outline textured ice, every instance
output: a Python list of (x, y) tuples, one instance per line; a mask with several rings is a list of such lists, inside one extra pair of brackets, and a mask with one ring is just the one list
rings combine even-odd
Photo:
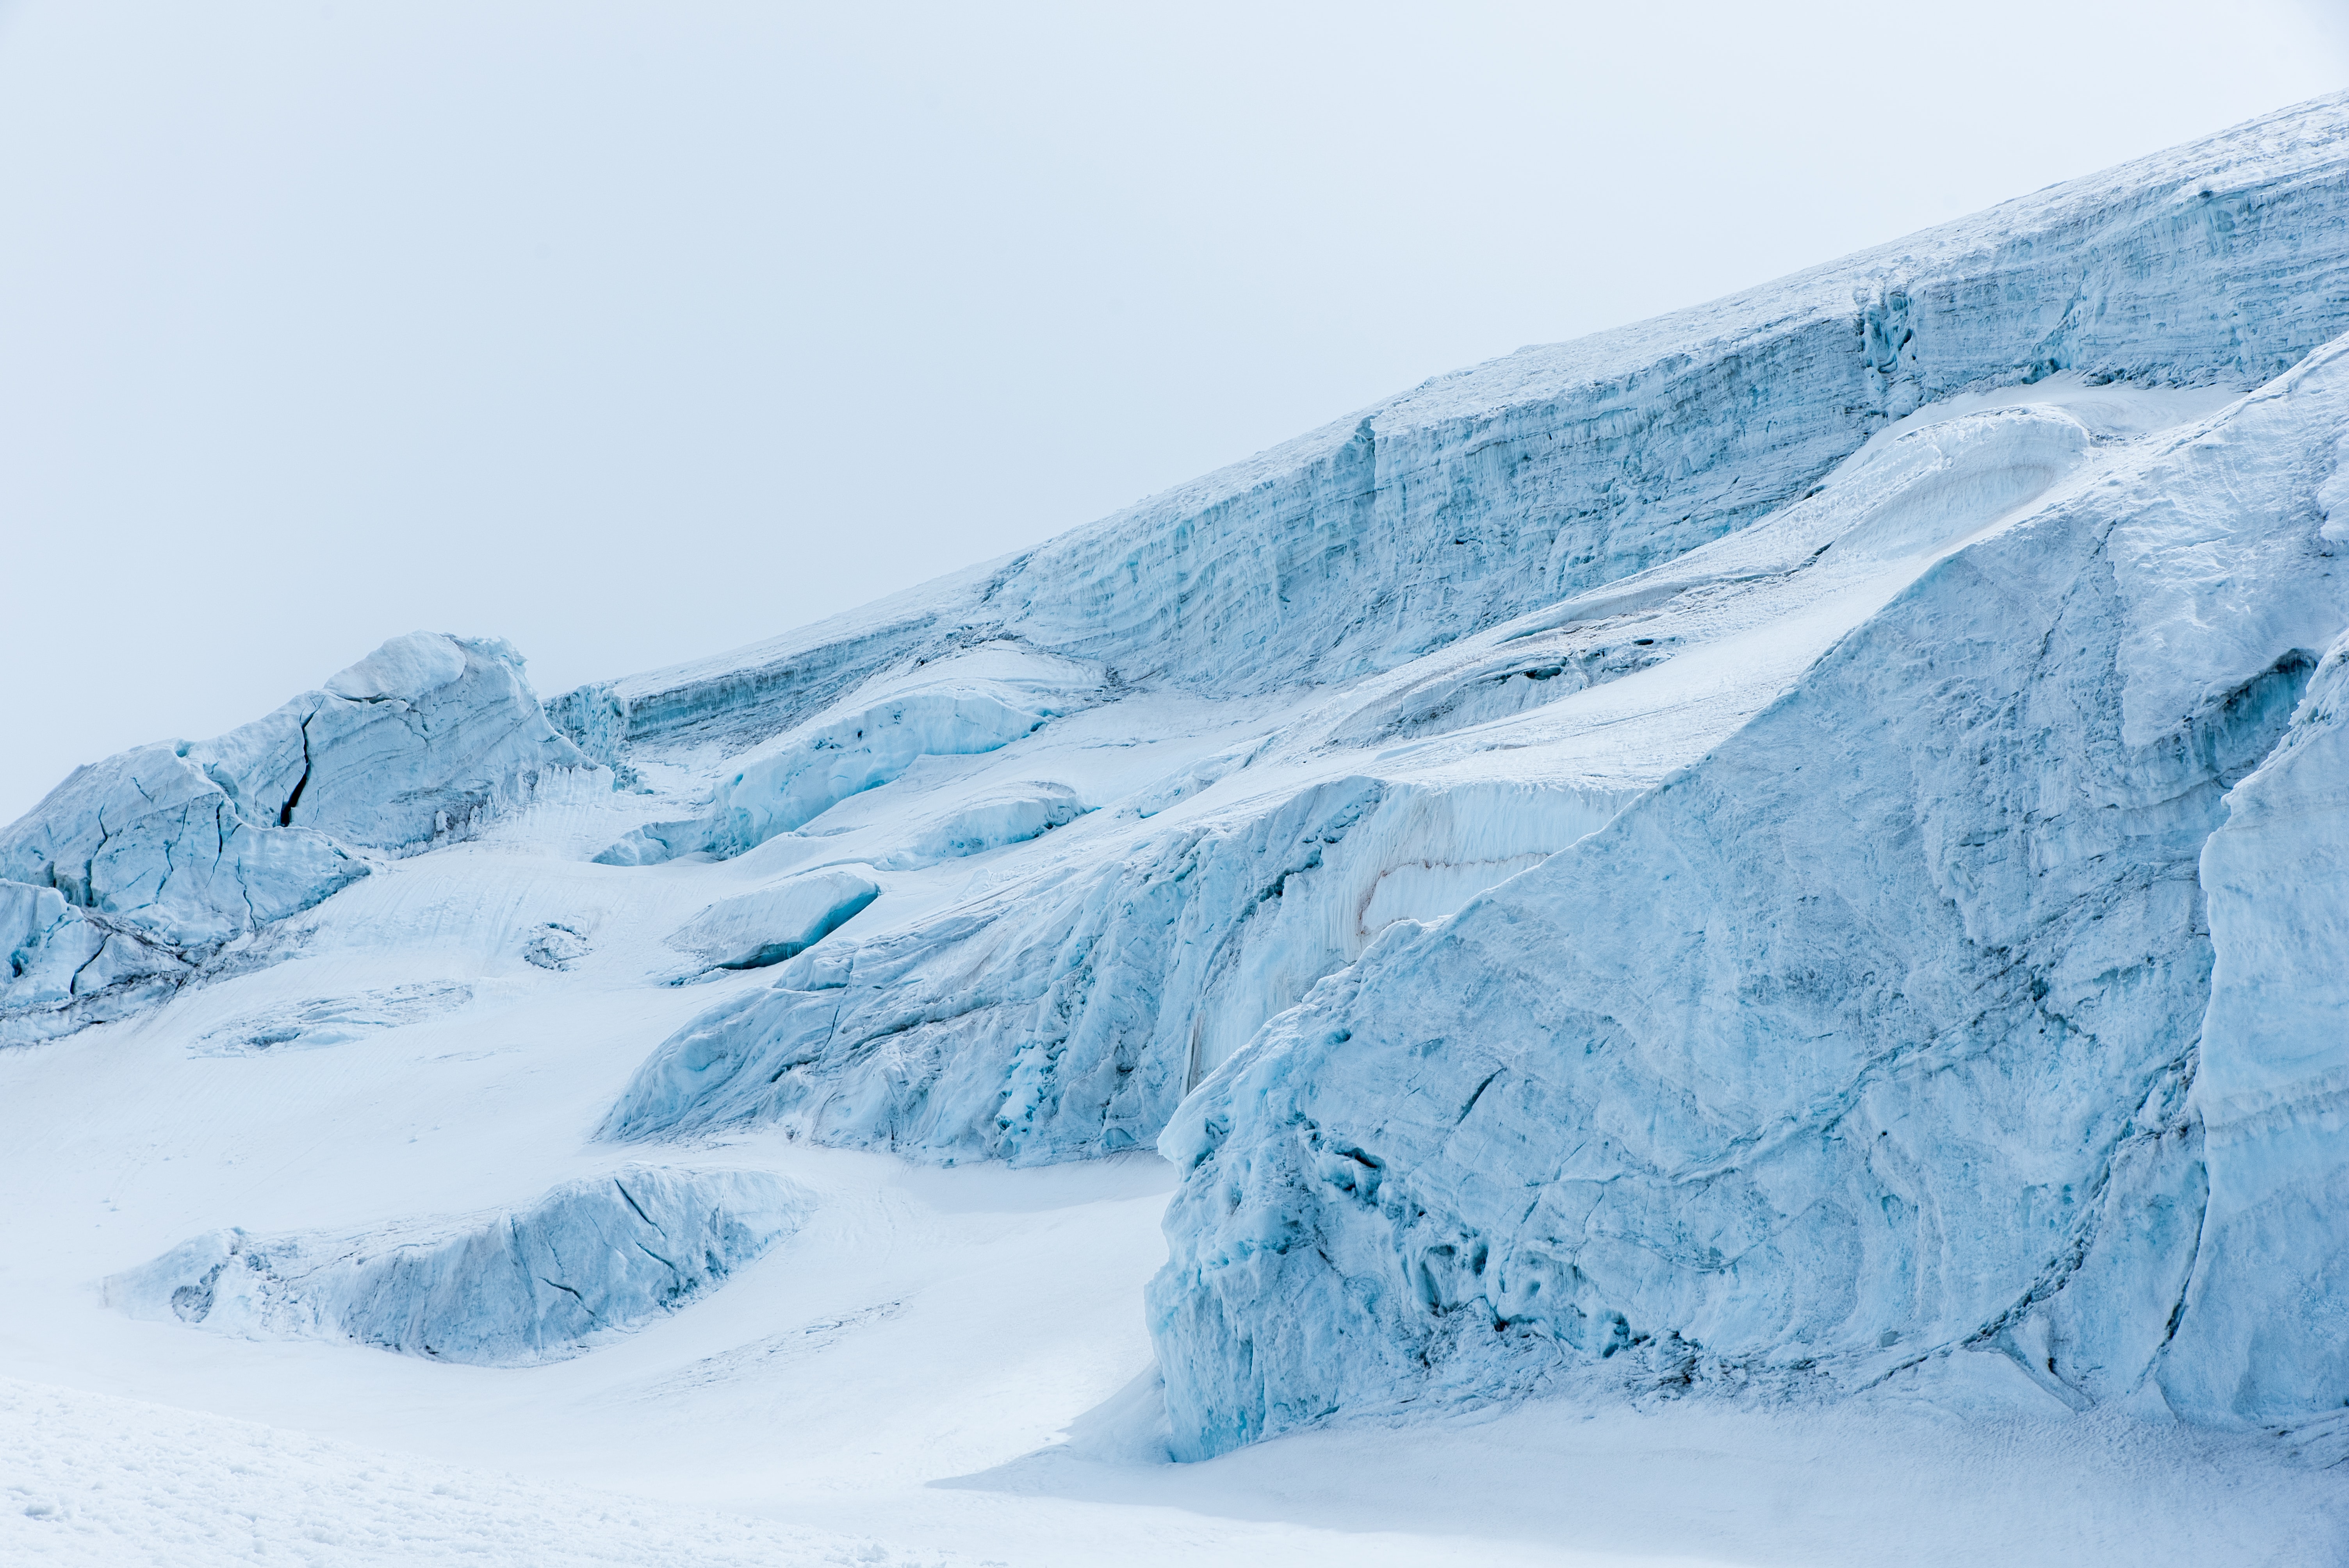
[(794, 1183), (761, 1171), (683, 1171), (632, 1165), (606, 1176), (569, 1182), (521, 1212), (398, 1226), (352, 1236), (302, 1234), (260, 1238), (236, 1229), (197, 1237), (147, 1265), (105, 1281), (107, 1303), (134, 1317), (175, 1320), (243, 1337), (326, 1337), (452, 1362), (508, 1366), (564, 1358), (661, 1314), (676, 1311), (761, 1254), (803, 1222), (810, 1200)]
[(313, 905), (368, 872), (364, 851), (407, 852), (471, 832), (497, 808), (593, 765), (547, 723), (510, 645), (418, 633), (400, 637), (265, 717), (208, 741), (150, 744), (78, 769), (26, 816), (0, 832), (0, 919), (11, 945), (11, 974), (0, 982), (0, 1043), (46, 1037), (140, 1006), (169, 992), (232, 943)]
[(730, 857), (809, 823), (847, 799), (896, 779), (923, 758), (990, 753), (1030, 734), (1057, 714), (1087, 705), (1100, 677), (1064, 660), (1046, 660), (1016, 649), (986, 647), (916, 670), (909, 678), (881, 683), (885, 692), (873, 692), (746, 754), (719, 789), (709, 814), (692, 822), (654, 824), (609, 849), (598, 859), (613, 864), (653, 864), (679, 853), (703, 851)]
[(757, 646), (592, 687), (552, 705), (559, 721), (610, 761), (634, 744), (760, 740), (806, 721), (878, 674), (992, 636), (1113, 669), (1121, 680), (1221, 695), (1272, 691), (1391, 668), (1478, 629), (1682, 553), (1800, 497), (1885, 424), (1940, 398), (2064, 373), (2142, 384), (2257, 386), (2349, 326), (2349, 242), (2341, 232), (2349, 155), (2336, 102), (2324, 99), (1714, 302), (1567, 344), (1541, 346), (1449, 375), (1040, 546)]
[[(2197, 861), (2250, 872), (2261, 802), (2291, 799), (2296, 751), (2322, 747), (2323, 697), (2245, 797), (2246, 830), (2214, 837), (2234, 789), (2277, 748), (2321, 651), (2349, 621), (2349, 587), (2323, 555), (2315, 496), (2349, 417), (2349, 358), (2337, 345), (2231, 409), (2089, 469), (1941, 557), (1742, 729), (1575, 847), (1425, 931), (1404, 928), (1268, 1027), (1179, 1110), (1161, 1147), (1186, 1169), (1151, 1305), (1178, 1444), (1194, 1455), (1413, 1391), (1499, 1393), (1627, 1355), (1612, 1377), (1657, 1383), (1856, 1390), (1956, 1350), (1995, 1353), (2075, 1406), (2145, 1400), (2200, 1420), (2292, 1424), (2340, 1407), (2349, 1367), (2317, 1347), (2349, 1308), (2318, 1212), (2337, 1166), (2275, 1132), (2323, 1106), (2303, 1082), (2274, 1122), (2234, 1131), (2234, 1199), (2204, 1201), (2230, 1179), (2196, 1065), (2245, 1088), (2251, 975), (2216, 994)], [(2237, 953), (2265, 952), (2241, 911), (2293, 924), (2295, 909), (2217, 892)], [(1823, 566), (1856, 537), (1881, 554), (1881, 515), (1820, 552)], [(1959, 527), (1892, 533), (1944, 547)]]
[[(764, 645), (533, 703), (495, 645), (403, 637), (287, 710), (205, 747), (154, 748), (88, 770), (0, 841), (7, 1038), (137, 1014), (111, 1037), (237, 1086), (215, 1108), (337, 1094), (406, 1049), (281, 1050), (390, 1026), (464, 1038), (428, 1061), (502, 1094), (378, 1078), (364, 1092), (369, 1181), (465, 1183), (440, 1123), (529, 1124), (567, 1161), (583, 1137), (725, 1146), (729, 1159), (893, 1172), (886, 1211), (936, 1177), (805, 1146), (1034, 1167), (1159, 1149), (1181, 1173), (1146, 1308), (1172, 1449), (1195, 1459), (1351, 1412), (1429, 1412), (1546, 1389), (1600, 1398), (1723, 1394), (1777, 1408), (1865, 1395), (2277, 1433), (2319, 1461), (2349, 1450), (2349, 1253), (2344, 1252), (2343, 720), (2349, 672), (2349, 98), (2332, 98), (1694, 310), (1449, 376), (1086, 529)], [(652, 1233), (702, 1224), (586, 1183), (523, 1214), (360, 1236), (211, 1234), (113, 1286), (142, 1310), (239, 1333), (321, 1335), (495, 1361), (564, 1355), (682, 1279)], [(963, 1305), (889, 1286), (697, 1339), (636, 1387), (699, 1400), (895, 1313), (933, 1329)], [(1149, 1376), (1069, 1431), (1082, 1443), (1160, 1442)], [(301, 963), (246, 980), (230, 964), (255, 928), (300, 909)], [(552, 802), (530, 779), (593, 761), (631, 792)], [(240, 1213), (218, 1194), (91, 1275)], [(463, 985), (466, 1013), (422, 1016), (408, 986)], [(959, 1181), (1112, 1181), (1131, 1163)], [(488, 805), (537, 792), (529, 815), (481, 835)]]
[(771, 887), (722, 901), (669, 936), (670, 944), (696, 954), (711, 965), (731, 968), (761, 967), (792, 957), (855, 916), (878, 896), (881, 888), (862, 867), (836, 866), (792, 877)]

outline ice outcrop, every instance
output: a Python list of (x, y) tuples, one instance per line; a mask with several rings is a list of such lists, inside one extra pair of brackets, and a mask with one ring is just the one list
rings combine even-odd
[(829, 943), (784, 965), (774, 986), (722, 1002), (667, 1041), (630, 1082), (605, 1130), (632, 1140), (740, 1122), (774, 1121), (825, 1141), (892, 1147), (937, 1160), (994, 1155), (1028, 1164), (1147, 1146), (1192, 1081), (1394, 921), (1436, 916), (1603, 823), (1621, 802), (1607, 793), (1506, 781), (1436, 791), (1353, 775), (1153, 831), (1129, 853), (1040, 874), (863, 943)]
[(961, 858), (1033, 840), (1085, 814), (1087, 807), (1073, 788), (1050, 780), (1030, 780), (991, 790), (959, 802), (943, 814), (920, 824), (905, 844), (884, 860), (885, 867), (905, 869), (941, 860)]
[(679, 1310), (800, 1227), (812, 1204), (802, 1188), (768, 1172), (628, 1166), (611, 1175), (564, 1184), (526, 1210), (450, 1222), (419, 1223), (341, 1238), (310, 1233), (261, 1238), (234, 1229), (196, 1237), (150, 1264), (104, 1282), (107, 1304), (135, 1317), (180, 1322), (240, 1336), (335, 1338), (436, 1359), (481, 1365), (522, 1365), (565, 1358), (658, 1315)]
[(896, 779), (924, 758), (987, 754), (1030, 734), (1057, 715), (1088, 705), (1099, 678), (1084, 667), (1014, 648), (986, 647), (894, 681), (746, 754), (719, 788), (708, 815), (689, 821), (657, 823), (637, 830), (597, 857), (603, 864), (647, 864), (692, 851), (733, 856), (811, 822), (846, 799)]
[[(2329, 720), (2323, 689), (2278, 752), (2320, 650), (2349, 622), (2349, 586), (2323, 561), (2315, 492), (2349, 418), (2349, 361), (2337, 345), (2236, 407), (2026, 507), (1940, 559), (1744, 727), (1579, 843), (1430, 929), (1397, 931), (1266, 1029), (1180, 1109), (1161, 1146), (1185, 1168), (1150, 1307), (1179, 1449), (1202, 1456), (1349, 1408), (1521, 1388), (1627, 1355), (1608, 1375), (1658, 1383), (1856, 1389), (1958, 1348), (1998, 1354), (2071, 1405), (2148, 1399), (2200, 1418), (2290, 1423), (2349, 1399), (2339, 1356), (2316, 1345), (2349, 1311), (2320, 1213), (2338, 1166), (2286, 1130), (2322, 1125), (2325, 1044), (2296, 1044), (2271, 977), (2298, 911), (2264, 894), (2282, 840), (2307, 836)], [(2198, 868), (2209, 841), (2211, 870), (2258, 890), (2210, 895), (2235, 965), (2215, 995)], [(1911, 547), (1906, 524), (1848, 532), (1821, 553)], [(2229, 1130), (2230, 1155), (2196, 1106), (2282, 1111)], [(2235, 787), (2243, 825), (2213, 838)]]
[(47, 1037), (119, 1014), (168, 992), (227, 944), (321, 901), (367, 872), (362, 850), (402, 853), (467, 832), (500, 801), (527, 798), (547, 782), (593, 766), (548, 724), (508, 645), (418, 633), (393, 639), (372, 655), (264, 718), (207, 741), (147, 745), (78, 770), (26, 816), (0, 832), (0, 917), (11, 945), (10, 975), (0, 980), (0, 1043)]
[(770, 1118), (830, 1141), (876, 1143), (932, 1156), (1053, 1160), (1147, 1143), (1197, 1078), (1399, 920), (1436, 920), (1604, 824), (1626, 802), (1735, 730), (1937, 556), (2082, 474), (2111, 414), (2035, 404), (1970, 409), (1899, 431), (1853, 458), (1815, 493), (1763, 523), (1659, 567), (1344, 689), (1248, 745), (1213, 755), (1136, 795), (1124, 843), (1099, 830), (1089, 851), (895, 931), (832, 949), (779, 976), (779, 995), (732, 998), (667, 1042), (624, 1096), (609, 1125), (623, 1137)]
[(854, 917), (880, 894), (880, 885), (860, 866), (833, 866), (789, 878), (772, 886), (722, 901), (669, 936), (668, 944), (697, 954), (712, 966), (731, 968), (761, 967), (792, 957)]

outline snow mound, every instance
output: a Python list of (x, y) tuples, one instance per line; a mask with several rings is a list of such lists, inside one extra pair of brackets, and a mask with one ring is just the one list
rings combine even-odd
[(332, 1337), (434, 1359), (481, 1365), (520, 1365), (565, 1358), (658, 1315), (678, 1311), (800, 1226), (810, 1201), (796, 1184), (759, 1171), (694, 1171), (632, 1165), (607, 1177), (567, 1182), (526, 1210), (455, 1222), (425, 1222), (354, 1235), (256, 1237), (236, 1229), (197, 1237), (144, 1266), (105, 1281), (106, 1303), (133, 1317), (180, 1322), (243, 1337)]
[(880, 894), (880, 885), (859, 867), (841, 866), (803, 873), (765, 889), (722, 901), (669, 936), (669, 944), (697, 954), (710, 965), (730, 968), (759, 968), (792, 957), (854, 917)]
[(189, 1049), (197, 1056), (243, 1056), (273, 1050), (312, 1049), (345, 1044), (455, 1010), (471, 1000), (474, 988), (459, 982), (420, 982), (347, 995), (285, 1001), (241, 1016), (198, 1037)]

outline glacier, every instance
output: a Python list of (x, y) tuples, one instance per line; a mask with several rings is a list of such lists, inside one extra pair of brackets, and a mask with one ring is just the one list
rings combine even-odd
[[(228, 736), (144, 747), (78, 771), (0, 838), (0, 1077), (32, 1105), (102, 1094), (140, 1120), (123, 1154), (23, 1155), (26, 1187), (88, 1180), (51, 1284), (26, 1323), (78, 1286), (157, 1360), (397, 1350), (358, 1380), (523, 1367), (585, 1429), (636, 1432), (666, 1402), (725, 1413), (712, 1432), (806, 1427), (810, 1477), (864, 1439), (826, 1413), (898, 1385), (925, 1455), (1009, 1415), (928, 1419), (947, 1345), (972, 1365), (968, 1410), (1062, 1398), (1027, 1455), (921, 1472), (1038, 1493), (1087, 1465), (1202, 1462), (1444, 1421), (1934, 1410), (2078, 1433), (2154, 1430), (2326, 1466), (2349, 1457), (2349, 1060), (2339, 956), (2349, 933), (2349, 94), (2298, 108), (1698, 308), (1448, 375), (1101, 521), (756, 646), (539, 698), (504, 643), (417, 632)], [(659, 1439), (697, 1465), (732, 1463), (684, 1422)]]

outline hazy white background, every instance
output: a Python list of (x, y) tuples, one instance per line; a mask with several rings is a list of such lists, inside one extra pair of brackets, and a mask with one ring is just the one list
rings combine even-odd
[(2345, 0), (1972, 0), (1963, 7), (1884, 4), (913, 5), (574, 0), (0, 1), (0, 821), (19, 813), (76, 763), (164, 735), (205, 736), (259, 715), (396, 633), (419, 627), (512, 637), (543, 692), (741, 644), (1062, 530), (1454, 366), (1694, 303), (2349, 84)]

